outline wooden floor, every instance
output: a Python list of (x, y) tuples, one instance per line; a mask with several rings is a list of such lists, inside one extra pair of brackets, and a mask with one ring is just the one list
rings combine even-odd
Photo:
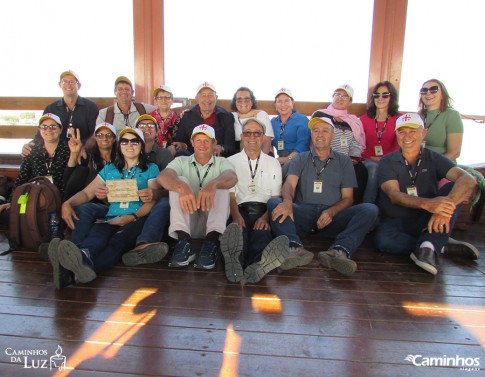
[[(121, 265), (103, 274), (94, 282), (57, 291), (53, 287), (50, 264), (41, 260), (37, 253), (16, 252), (0, 258), (0, 376), (40, 376), (61, 375), (102, 377), (107, 376), (400, 376), (476, 376), (485, 374), (485, 256), (477, 263), (464, 260), (441, 259), (441, 273), (435, 277), (417, 268), (409, 258), (380, 255), (373, 248), (369, 239), (354, 256), (359, 270), (350, 278), (319, 266), (316, 258), (309, 266), (281, 273), (273, 272), (259, 284), (241, 285), (227, 282), (221, 266), (210, 272), (189, 269), (168, 269), (167, 263), (131, 268)], [(478, 370), (463, 371), (446, 361), (451, 366), (416, 366), (405, 359), (414, 356), (419, 365), (431, 358), (451, 358), (460, 362), (479, 363)], [(485, 254), (485, 224), (474, 224), (468, 232), (455, 232), (454, 237), (472, 242)], [(59, 345), (58, 360), (67, 357), (67, 369), (58, 373), (49, 370), (50, 360)], [(329, 243), (312, 240), (307, 247), (313, 251), (322, 250)], [(17, 355), (34, 351), (37, 355)]]

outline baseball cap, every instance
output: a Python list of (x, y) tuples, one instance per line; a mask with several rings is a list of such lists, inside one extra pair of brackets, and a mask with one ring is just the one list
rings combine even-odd
[(148, 114), (143, 114), (138, 117), (135, 124), (136, 124), (136, 127), (138, 127), (138, 124), (143, 120), (148, 120), (154, 123), (157, 129), (158, 127), (158, 126), (157, 122), (155, 118)]
[(104, 128), (108, 128), (116, 137), (116, 131), (115, 127), (111, 124), (106, 122), (104, 122), (96, 125), (94, 132), (95, 135), (99, 129)]
[(140, 129), (130, 128), (132, 127), (126, 127), (121, 130), (118, 136), (118, 140), (122, 138), (121, 137), (127, 133), (131, 133), (140, 138), (143, 142), (145, 141), (143, 133)]
[(170, 87), (169, 87), (165, 85), (160, 85), (159, 87), (154, 89), (153, 94), (154, 99), (158, 94), (160, 91), (164, 91), (170, 94), (170, 95), (173, 99), (173, 93)]
[(76, 79), (79, 83), (80, 81), (78, 74), (71, 70), (67, 70), (63, 72), (60, 75), (60, 79), (61, 81), (63, 77), (67, 75), (71, 75), (76, 78)]
[(290, 89), (283, 87), (277, 91), (275, 95), (275, 99), (281, 94), (285, 94), (291, 98), (292, 100), (294, 99), (292, 93)]
[(53, 120), (61, 127), (62, 127), (62, 123), (59, 117), (55, 114), (49, 113), (45, 113), (47, 114), (43, 114), (43, 115), (39, 120), (39, 125), (41, 125), (41, 124), (44, 120), (49, 119)]
[(125, 83), (129, 84), (132, 89), (133, 89), (133, 87), (132, 83), (128, 77), (124, 76), (120, 76), (116, 78), (115, 83), (115, 88), (120, 83)]
[(263, 132), (266, 133), (266, 127), (264, 123), (260, 120), (254, 117), (250, 117), (252, 118), (242, 119), (240, 121), (242, 125), (243, 130), (244, 128), (244, 127), (248, 122), (253, 121), (257, 123), (263, 128)]
[(403, 127), (407, 127), (415, 129), (422, 127), (424, 128), (424, 124), (423, 121), (419, 115), (420, 114), (414, 113), (406, 113), (399, 117), (396, 122), (396, 130)]
[(343, 85), (339, 85), (335, 90), (335, 91), (340, 90), (344, 90), (347, 94), (349, 97), (353, 98), (354, 92), (354, 90), (350, 85), (346, 84), (341, 84)]
[(191, 138), (198, 134), (204, 134), (212, 139), (215, 139), (215, 133), (214, 128), (208, 125), (204, 124), (194, 127)]
[(327, 117), (313, 117), (315, 118), (311, 118), (308, 124), (308, 126), (311, 130), (315, 124), (321, 121), (322, 121), (330, 125), (335, 129), (335, 127), (331, 119)]
[(212, 84), (208, 82), (204, 82), (198, 86), (197, 93), (198, 94), (202, 89), (207, 88), (211, 89), (214, 92), (216, 92), (215, 86)]

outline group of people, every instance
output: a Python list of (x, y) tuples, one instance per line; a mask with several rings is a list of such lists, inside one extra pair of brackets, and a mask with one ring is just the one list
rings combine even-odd
[[(173, 111), (173, 91), (163, 84), (152, 92), (155, 105), (132, 102), (134, 91), (131, 81), (125, 76), (116, 77), (114, 89), (117, 103), (100, 111), (93, 102), (77, 95), (82, 83), (74, 71), (64, 71), (60, 76), (59, 85), (65, 96), (47, 107), (39, 122), (39, 130), (33, 142), (25, 145), (22, 151), (24, 158), (15, 187), (36, 176), (50, 176), (63, 195), (62, 217), (70, 230), (69, 237), (53, 239), (38, 250), (48, 257), (53, 267), (55, 285), (59, 290), (75, 282), (86, 283), (95, 279), (97, 274), (121, 262), (129, 266), (159, 262), (170, 252), (165, 236), (177, 240), (167, 265), (182, 268), (193, 262), (196, 268), (212, 269), (222, 255), (227, 280), (257, 282), (274, 269), (289, 269), (310, 264), (315, 254), (305, 249), (302, 239), (311, 234), (334, 238), (330, 248), (317, 254), (321, 265), (347, 275), (353, 274), (358, 267), (352, 256), (370, 231), (375, 231), (375, 244), (380, 252), (409, 255), (416, 265), (433, 274), (438, 273), (437, 256), (442, 252), (478, 260), (479, 252), (472, 244), (448, 240), (462, 203), (470, 199), (476, 187), (476, 180), (454, 163), (460, 152), (463, 130), (460, 116), (451, 106), (449, 94), (441, 81), (429, 79), (420, 89), (420, 113), (402, 114), (398, 112), (398, 97), (396, 88), (388, 81), (378, 83), (371, 92), (367, 112), (360, 119), (348, 112), (355, 92), (349, 84), (341, 85), (334, 90), (331, 104), (308, 117), (297, 112), (291, 89), (281, 88), (275, 92), (275, 108), (278, 115), (271, 119), (266, 112), (257, 109), (255, 94), (247, 87), (237, 89), (231, 103), (232, 114), (218, 105), (215, 86), (205, 81), (197, 89), (195, 106), (180, 113)], [(8, 203), (0, 206), (2, 218), (8, 215)], [(198, 253), (195, 246), (198, 239), (202, 241)]]

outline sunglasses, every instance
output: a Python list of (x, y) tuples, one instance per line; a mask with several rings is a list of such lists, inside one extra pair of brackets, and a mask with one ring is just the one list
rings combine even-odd
[(106, 139), (111, 139), (115, 136), (111, 133), (99, 133), (101, 132), (95, 134), (95, 136), (96, 138), (101, 139), (108, 138)]
[(390, 92), (385, 92), (381, 93), (377, 92), (372, 94), (373, 98), (376, 99), (380, 98), (382, 95), (382, 98), (388, 98), (392, 95), (391, 94)]
[(426, 95), (428, 92), (428, 91), (433, 94), (437, 93), (440, 89), (439, 86), (431, 86), (430, 88), (424, 87), (423, 86), (420, 90), (420, 94), (422, 95)]
[(141, 129), (145, 129), (147, 128), (152, 129), (156, 128), (156, 125), (152, 123), (139, 123), (137, 126), (137, 128)]
[(243, 136), (247, 137), (251, 137), (252, 136), (258, 138), (262, 136), (264, 134), (260, 131), (244, 131), (243, 134)]
[(56, 130), (58, 127), (58, 125), (46, 125), (43, 124), (39, 125), (39, 127), (41, 130), (48, 130), (46, 129), (52, 130)]
[(118, 141), (121, 143), (119, 144), (124, 146), (128, 145), (129, 143), (133, 146), (136, 146), (140, 144), (141, 140), (139, 138), (135, 138), (131, 139), (122, 138)]

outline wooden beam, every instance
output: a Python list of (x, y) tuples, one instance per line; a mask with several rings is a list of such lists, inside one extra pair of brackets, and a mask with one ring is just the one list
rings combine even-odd
[(369, 80), (369, 87), (373, 87), (377, 83), (384, 80), (390, 81), (399, 89), (401, 77), (407, 10), (407, 0), (375, 0), (374, 5), (373, 27), (371, 45)]
[[(44, 110), (47, 105), (51, 103), (60, 99), (60, 97), (0, 97), (0, 110)], [(104, 108), (110, 106), (114, 104), (114, 98), (98, 97), (89, 97), (89, 99), (95, 102), (99, 109)]]

